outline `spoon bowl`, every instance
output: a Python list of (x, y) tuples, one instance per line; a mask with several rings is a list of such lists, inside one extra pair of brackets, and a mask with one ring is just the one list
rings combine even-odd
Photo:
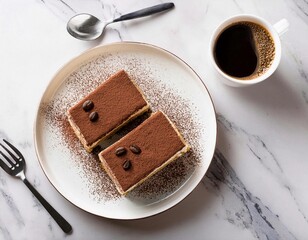
[(96, 17), (90, 14), (84, 13), (76, 15), (69, 20), (67, 24), (67, 31), (74, 37), (81, 40), (94, 40), (102, 35), (107, 25), (111, 23), (127, 20), (148, 16), (157, 13), (170, 9), (174, 7), (174, 3), (163, 3), (150, 7), (126, 14), (114, 19), (104, 22), (100, 20)]
[(83, 13), (81, 14), (75, 15), (74, 17), (70, 19), (67, 25), (67, 31), (74, 37), (81, 40), (92, 40), (96, 39), (101, 36), (107, 24), (105, 24), (97, 18), (96, 17), (89, 14)]

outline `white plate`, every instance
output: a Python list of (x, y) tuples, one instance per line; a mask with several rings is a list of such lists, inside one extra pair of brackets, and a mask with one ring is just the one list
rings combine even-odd
[[(212, 159), (216, 143), (217, 129), (215, 111), (211, 98), (205, 86), (199, 76), (183, 61), (169, 52), (158, 47), (142, 43), (122, 42), (97, 47), (87, 51), (69, 62), (56, 73), (42, 97), (38, 111), (34, 130), (36, 151), (41, 167), (52, 184), (65, 198), (80, 208), (95, 215), (117, 219), (136, 219), (155, 215), (170, 208), (178, 203), (194, 190), (205, 174)], [(98, 179), (104, 174), (95, 160), (83, 150), (78, 140), (68, 136), (66, 125), (65, 110), (98, 85), (100, 81), (113, 74), (119, 69), (125, 69), (137, 82), (144, 92), (154, 110), (161, 109), (176, 123), (186, 139), (192, 146), (193, 154), (183, 160), (174, 163), (175, 168), (182, 169), (183, 173), (176, 175), (177, 181), (162, 173), (162, 179), (168, 179), (166, 188), (171, 188), (165, 190), (161, 179), (148, 180), (159, 191), (146, 191), (142, 188), (135, 193), (126, 197), (115, 196), (113, 186), (108, 183), (108, 179)], [(183, 164), (179, 167), (175, 164)]]

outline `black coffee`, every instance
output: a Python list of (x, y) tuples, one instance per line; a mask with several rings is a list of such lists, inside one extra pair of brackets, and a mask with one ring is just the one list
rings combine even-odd
[(259, 25), (251, 22), (238, 22), (226, 28), (218, 37), (216, 41), (214, 51), (215, 61), (222, 71), (233, 77), (245, 80), (252, 79), (261, 75), (266, 72), (273, 62), (275, 51), (274, 41), (266, 29)]

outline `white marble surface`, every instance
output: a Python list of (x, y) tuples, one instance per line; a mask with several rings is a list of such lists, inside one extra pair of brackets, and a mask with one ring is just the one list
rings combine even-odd
[[(308, 67), (308, 3), (304, 0), (243, 1), (211, 0), (174, 1), (176, 8), (168, 13), (145, 19), (111, 25), (103, 38), (93, 42), (83, 42), (72, 38), (66, 31), (66, 21), (76, 13), (87, 12), (106, 18), (161, 2), (156, 0), (132, 0), (128, 1), (94, 0), (89, 1), (75, 0), (35, 0), (0, 0), (0, 74), (0, 138), (8, 139), (18, 146), (27, 158), (27, 175), (29, 180), (73, 226), (73, 234), (65, 235), (48, 214), (22, 183), (0, 170), (0, 239), (121, 239), (308, 239), (308, 233)], [(54, 189), (45, 176), (36, 158), (33, 141), (33, 126), (37, 106), (43, 91), (58, 68), (85, 50), (98, 45), (118, 41), (138, 41), (154, 44), (169, 50), (189, 63), (203, 79), (211, 94), (217, 111), (218, 129), (217, 151), (206, 175), (193, 193), (177, 206), (162, 214), (142, 220), (126, 221), (109, 220), (91, 215), (71, 204)], [(208, 46), (211, 33), (219, 22), (230, 16), (239, 13), (251, 13), (265, 18), (272, 23), (287, 17), (291, 27), (282, 39), (283, 53), (281, 63), (274, 75), (264, 83), (244, 89), (236, 89), (221, 84), (215, 77), (208, 59)]]

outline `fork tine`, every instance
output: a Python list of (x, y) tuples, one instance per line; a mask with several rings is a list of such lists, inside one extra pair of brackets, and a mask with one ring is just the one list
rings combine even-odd
[[(7, 161), (11, 166), (14, 166), (15, 165), (10, 158), (5, 155), (1, 150), (0, 153)], [(4, 162), (4, 164), (5, 164), (5, 163)]]
[(0, 158), (0, 165), (3, 169), (4, 171), (9, 172), (11, 168)]
[(4, 142), (9, 146), (10, 146), (11, 149), (15, 151), (14, 152), (19, 156), (19, 158), (23, 159), (23, 156), (19, 150), (9, 142), (7, 140), (3, 139)]
[(13, 160), (14, 158), (15, 162), (18, 162), (18, 158), (6, 147), (4, 145), (0, 143), (0, 145), (5, 151), (6, 149), (6, 151), (12, 158)]

